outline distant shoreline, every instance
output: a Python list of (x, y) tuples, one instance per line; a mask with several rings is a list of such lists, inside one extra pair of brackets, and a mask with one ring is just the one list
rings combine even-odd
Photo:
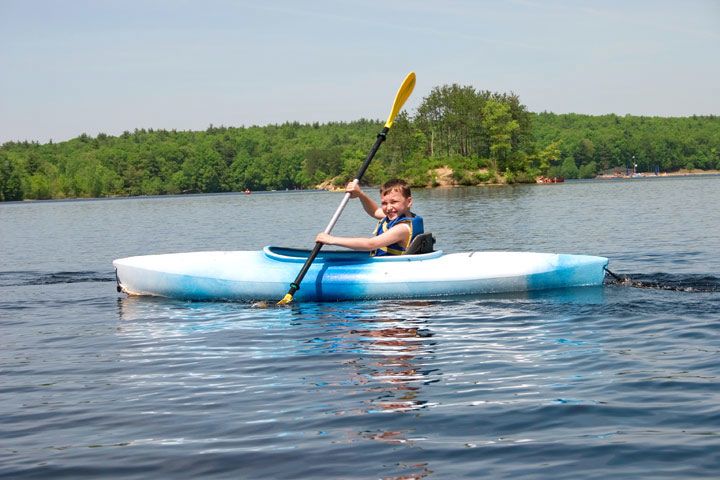
[[(606, 174), (584, 179), (567, 179), (568, 181), (585, 180), (583, 181), (624, 179), (676, 177), (712, 175), (720, 175), (720, 170), (681, 169), (674, 172), (662, 172), (658, 174), (647, 172), (639, 172), (633, 175), (618, 174), (610, 175)], [(473, 185), (468, 185), (462, 184), (454, 179), (452, 169), (446, 167), (435, 170), (436, 175), (434, 183), (422, 186), (414, 186), (413, 188), (423, 189), (442, 188), (451, 188), (472, 186), (477, 187), (501, 187), (511, 185), (505, 182), (503, 178), (499, 178), (492, 182), (486, 182)], [(345, 186), (335, 186), (329, 181), (316, 186), (316, 190), (321, 190), (333, 192), (344, 192)], [(561, 183), (566, 180), (564, 178), (559, 182), (537, 182), (537, 184), (554, 183)], [(524, 183), (529, 185), (534, 183)]]
[(600, 179), (604, 180), (611, 179), (646, 178), (670, 177), (683, 176), (706, 175), (720, 175), (720, 170), (680, 169), (680, 170), (673, 172), (661, 172), (657, 174), (649, 172), (639, 172), (635, 174), (628, 175), (622, 174), (615, 174), (611, 175), (605, 174), (596, 176), (595, 179)]
[[(146, 195), (121, 195), (90, 197), (75, 197), (44, 199), (25, 199), (17, 201), (1, 201), (0, 205), (5, 204), (40, 203), (47, 202), (70, 202), (85, 201), (152, 198), (177, 198), (189, 196), (229, 196), (241, 194), (249, 195), (248, 192), (238, 191), (230, 192), (193, 192), (170, 194)], [(720, 170), (681, 169), (675, 172), (662, 172), (658, 174), (643, 172), (632, 175), (600, 175), (585, 180), (613, 180), (641, 178), (684, 177), (691, 176), (716, 175), (720, 176)], [(412, 188), (425, 189), (442, 189), (460, 187), (501, 187), (510, 185), (506, 183), (482, 183), (475, 185), (464, 185), (451, 181), (451, 169), (443, 169), (445, 174), (443, 179), (438, 184)], [(335, 187), (327, 185), (322, 185), (314, 188), (302, 189), (270, 190), (256, 190), (249, 193), (255, 194), (288, 193), (329, 192), (344, 192), (344, 187)], [(534, 185), (532, 182), (525, 185)], [(567, 179), (571, 181), (579, 179)]]

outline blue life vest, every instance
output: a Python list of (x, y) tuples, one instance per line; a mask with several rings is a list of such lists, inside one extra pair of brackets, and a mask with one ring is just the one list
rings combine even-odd
[(418, 235), (424, 233), (423, 218), (410, 212), (409, 216), (403, 215), (391, 221), (386, 217), (379, 221), (374, 233), (377, 236), (389, 231), (394, 226), (405, 222), (410, 228), (410, 235), (406, 242), (399, 242), (373, 251), (373, 256), (396, 255), (400, 255), (404, 254), (412, 241)]

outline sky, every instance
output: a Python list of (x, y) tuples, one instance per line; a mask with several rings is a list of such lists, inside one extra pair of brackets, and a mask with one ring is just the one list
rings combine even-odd
[(720, 0), (657, 1), (643, 0), (442, 0), (0, 0), (0, 141), (63, 141), (84, 133), (117, 135), (137, 128), (203, 130), (212, 124), (236, 127), (297, 121), (303, 123), (387, 118), (396, 91), (407, 73), (415, 70), (418, 82), (406, 108), (411, 115), (433, 88), (453, 83), (496, 92), (514, 92), (531, 112), (675, 116), (720, 114)]

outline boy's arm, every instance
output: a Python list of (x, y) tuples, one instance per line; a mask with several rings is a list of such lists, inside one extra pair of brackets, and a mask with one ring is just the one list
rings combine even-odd
[(395, 243), (406, 241), (410, 233), (410, 227), (406, 224), (398, 224), (386, 232), (380, 235), (368, 238), (362, 237), (339, 237), (330, 235), (323, 232), (317, 235), (316, 241), (328, 245), (341, 246), (355, 250), (368, 251), (391, 245)]
[(378, 207), (377, 203), (364, 193), (356, 181), (352, 181), (346, 187), (346, 192), (350, 193), (351, 198), (359, 198), (366, 213), (372, 217), (378, 219), (384, 218), (384, 214), (381, 208)]

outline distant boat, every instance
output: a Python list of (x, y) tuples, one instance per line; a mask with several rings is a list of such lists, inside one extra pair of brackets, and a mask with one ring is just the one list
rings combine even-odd
[(563, 183), (565, 178), (561, 177), (547, 177), (541, 176), (536, 179), (536, 183), (540, 184), (559, 183)]

